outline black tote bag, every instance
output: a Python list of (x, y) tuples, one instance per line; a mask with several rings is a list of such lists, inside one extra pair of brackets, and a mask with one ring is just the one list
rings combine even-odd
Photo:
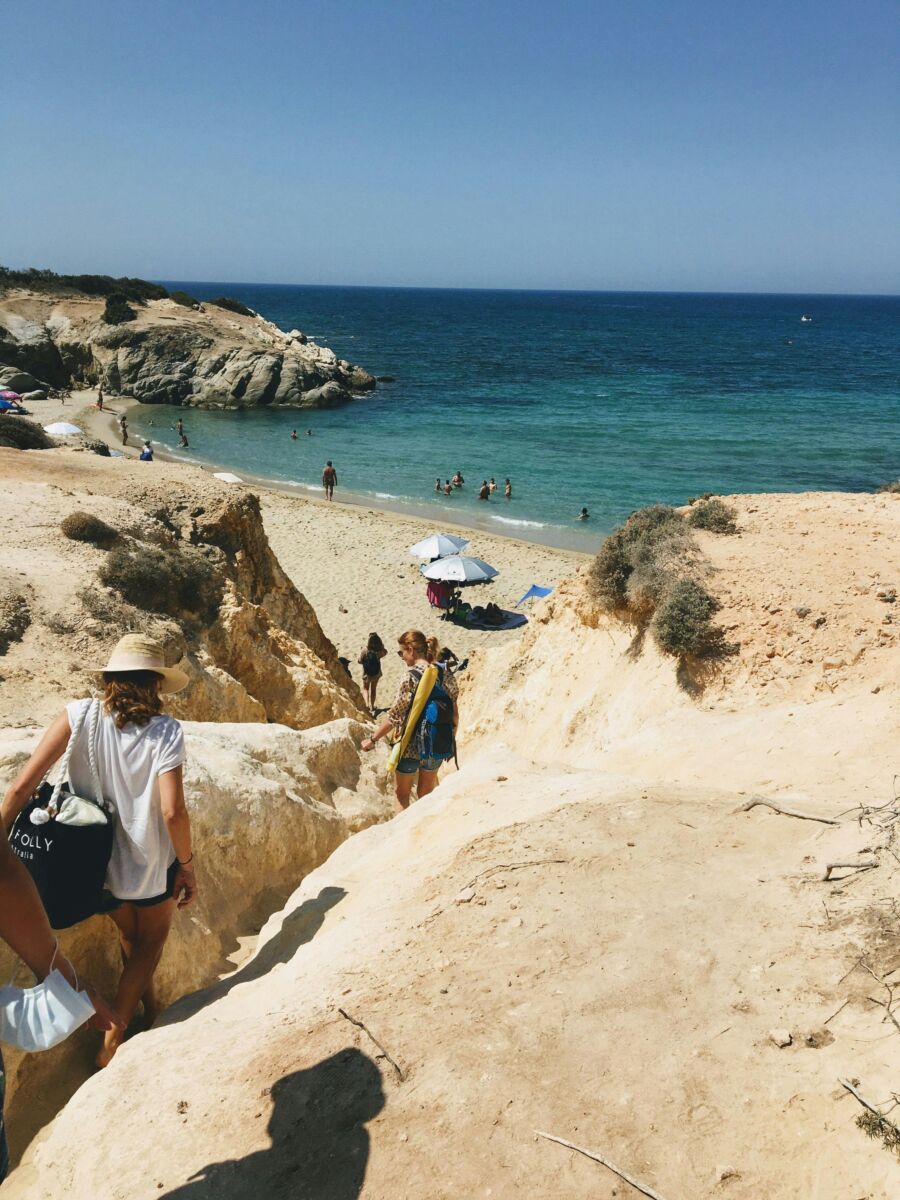
[[(112, 814), (103, 802), (95, 756), (95, 742), (100, 713), (99, 701), (92, 702), (88, 747), (95, 798), (75, 797), (65, 781), (70, 754), (81, 727), (83, 715), (72, 730), (55, 787), (45, 781), (15, 820), (10, 837), (11, 847), (32, 876), (53, 928), (59, 930), (75, 925), (101, 910), (104, 883), (113, 845)], [(39, 815), (37, 824), (31, 815), (37, 812), (47, 813), (47, 820)], [(68, 824), (67, 817), (80, 822)]]

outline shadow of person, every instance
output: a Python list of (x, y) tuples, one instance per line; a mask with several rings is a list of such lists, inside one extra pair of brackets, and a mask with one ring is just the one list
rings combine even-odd
[(364, 1125), (381, 1111), (385, 1102), (381, 1076), (376, 1063), (356, 1047), (348, 1047), (310, 1067), (282, 1077), (271, 1089), (272, 1111), (267, 1130), (272, 1146), (238, 1159), (206, 1165), (183, 1185), (163, 1194), (166, 1200), (339, 1200), (357, 1200), (364, 1182), (369, 1155), (370, 1137)]
[(280, 929), (247, 964), (219, 982), (183, 998), (172, 1005), (158, 1018), (154, 1027), (160, 1027), (183, 1020), (225, 996), (237, 985), (258, 979), (278, 964), (288, 962), (300, 946), (312, 940), (323, 924), (326, 912), (348, 895), (342, 887), (330, 886), (321, 889), (318, 896), (305, 901), (285, 917)]

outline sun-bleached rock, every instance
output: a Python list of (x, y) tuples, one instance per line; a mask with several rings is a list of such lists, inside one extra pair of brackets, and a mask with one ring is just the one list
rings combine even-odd
[[(389, 816), (393, 809), (382, 764), (357, 749), (367, 730), (355, 720), (339, 720), (302, 732), (271, 724), (184, 723), (186, 748), (185, 791), (191, 822), (199, 895), (196, 906), (177, 916), (156, 976), (158, 1000), (163, 1006), (212, 982), (232, 965), (229, 960), (306, 876), (352, 833)], [(97, 1036), (86, 1029), (47, 1054), (24, 1056), (4, 1046), (8, 1081), (7, 1098), (10, 1134), (19, 1150), (87, 1076)], [(97, 916), (61, 936), (61, 946), (107, 997), (113, 996), (119, 969), (117, 942), (112, 922)], [(5, 786), (33, 748), (38, 731), (1, 730), (0, 735), (0, 787)], [(3, 946), (0, 950), (0, 975), (7, 980), (16, 966), (11, 952)]]
[(297, 330), (288, 335), (255, 313), (249, 316), (206, 303), (194, 308), (175, 305), (171, 300), (153, 300), (144, 305), (134, 304), (135, 320), (111, 327), (103, 322), (104, 299), (81, 295), (52, 295), (10, 289), (0, 300), (0, 366), (31, 373), (52, 385), (94, 385), (101, 379), (107, 390), (145, 402), (217, 408), (244, 408), (268, 405), (304, 408), (333, 407), (376, 388), (376, 379), (361, 367), (337, 359), (333, 351), (310, 342)]

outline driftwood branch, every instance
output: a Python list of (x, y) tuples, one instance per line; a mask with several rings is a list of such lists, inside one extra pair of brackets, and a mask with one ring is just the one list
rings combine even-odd
[(900, 1023), (897, 1019), (892, 1010), (894, 1002), (894, 985), (889, 984), (886, 979), (880, 976), (863, 960), (860, 965), (873, 979), (887, 991), (888, 997), (887, 1003), (874, 997), (866, 997), (873, 1003), (885, 1009), (886, 1015), (894, 1025), (898, 1032), (900, 1032)]
[(405, 1076), (403, 1071), (395, 1060), (366, 1025), (366, 1024), (347, 1013), (342, 1007), (338, 1009), (341, 1016), (360, 1029), (364, 1031), (378, 1049), (383, 1057), (389, 1062), (394, 1069), (400, 1082), (405, 1082)]
[(831, 881), (831, 871), (838, 869), (842, 869), (856, 871), (863, 871), (875, 868), (880, 864), (875, 860), (861, 860), (853, 862), (836, 862), (827, 864), (824, 876), (822, 881)]
[(469, 887), (474, 887), (476, 883), (495, 874), (506, 871), (512, 871), (541, 865), (564, 864), (571, 860), (558, 858), (537, 860), (506, 864), (499, 864), (485, 870), (474, 877), (462, 890)]
[(764, 806), (779, 814), (795, 818), (813, 821), (830, 825), (839, 825), (841, 821), (837, 819), (820, 816), (781, 806), (770, 800), (760, 797), (753, 797), (734, 811), (741, 812), (746, 812), (757, 806)]
[(559, 1137), (540, 1131), (534, 1131), (538, 1136), (559, 1144), (598, 1162), (651, 1200), (663, 1200), (661, 1195), (614, 1165), (598, 1153), (586, 1149)]
[(850, 1002), (849, 998), (844, 1001), (840, 1007), (827, 1018), (825, 1020), (822, 1025), (826, 1025), (838, 1015)]

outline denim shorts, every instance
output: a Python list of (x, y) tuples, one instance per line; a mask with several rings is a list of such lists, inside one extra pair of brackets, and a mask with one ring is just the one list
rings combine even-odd
[(396, 768), (396, 772), (402, 774), (417, 774), (420, 770), (428, 772), (436, 772), (443, 763), (443, 759), (432, 757), (428, 757), (421, 760), (409, 757), (401, 758)]

